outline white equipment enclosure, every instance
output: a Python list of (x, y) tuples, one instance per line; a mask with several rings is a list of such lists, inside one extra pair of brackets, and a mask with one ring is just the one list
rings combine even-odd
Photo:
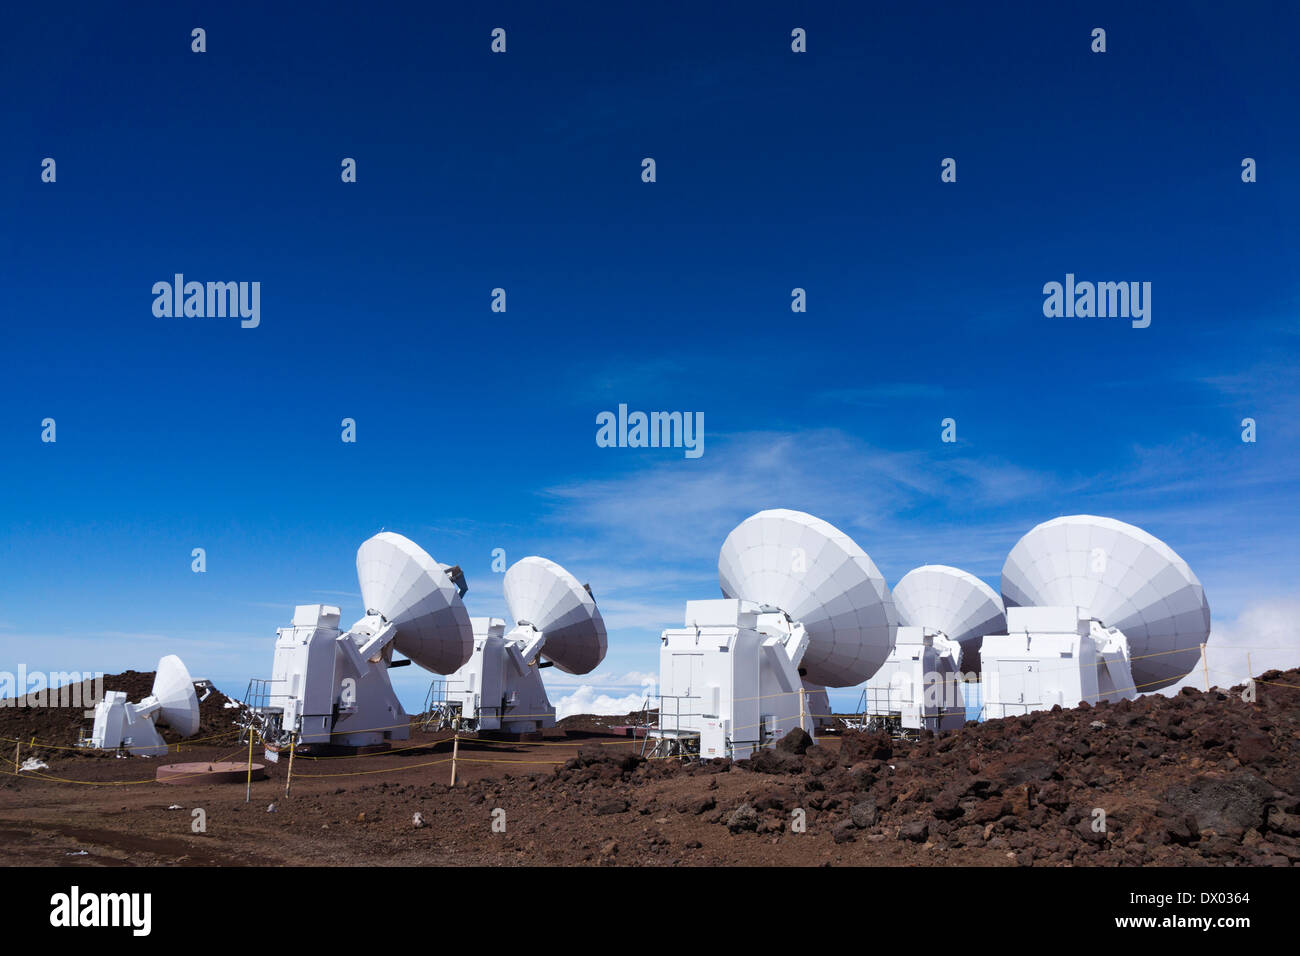
[(607, 651), (607, 630), (590, 590), (559, 565), (544, 558), (529, 555), (508, 568), (504, 578), (505, 599), (515, 625), (507, 634), (504, 621), (496, 618), (473, 618), (473, 652), (468, 662), (443, 681), (434, 680), (426, 710), (437, 729), (449, 726), (468, 731), (529, 734), (555, 725), (555, 710), (549, 701), (540, 670), (553, 665), (570, 674), (585, 674), (597, 668)]
[[(399, 534), (383, 532), (365, 541), (358, 550), (356, 564), (366, 614), (347, 631), (339, 631), (340, 608), (317, 604), (296, 607), (292, 626), (278, 629), (272, 679), (251, 682), (248, 702), (263, 721), (263, 736), (274, 745), (296, 743), (350, 747), (374, 746), (409, 738), (409, 719), (392, 688), (387, 670), (413, 662), (437, 674), (453, 671), (469, 659), (474, 644), (470, 621), (461, 599), (466, 589), (460, 568), (438, 564), (416, 544)], [(394, 650), (402, 652), (410, 661), (393, 661)]]
[(1186, 563), (1164, 543), (1135, 526), (1102, 516), (1076, 515), (1050, 520), (1031, 529), (1013, 548), (1002, 571), (1002, 593), (1007, 609), (1007, 633), (986, 636), (981, 648), (986, 718), (996, 718), (1059, 705), (1072, 708), (1080, 702), (1115, 701), (1171, 685), (1190, 672), (1209, 633), (1210, 614), (1203, 588)]
[[(126, 692), (109, 691), (96, 706), (93, 729), (90, 737), (79, 741), (79, 745), (99, 749), (125, 749), (136, 756), (152, 756), (166, 753), (167, 745), (155, 725), (163, 724), (182, 737), (189, 737), (198, 731), (200, 720), (199, 699), (195, 687), (196, 683), (179, 657), (169, 654), (159, 660), (151, 694), (138, 703), (128, 703)], [(210, 682), (196, 682), (205, 689), (204, 700), (211, 691)]]
[(749, 517), (729, 534), (720, 551), (718, 569), (724, 599), (687, 602), (684, 628), (661, 633), (659, 723), (650, 733), (656, 754), (698, 753), (702, 758), (727, 757), (742, 759), (796, 727), (815, 731), (806, 684), (821, 688), (851, 686), (875, 673), (892, 649), (896, 624), (894, 608), (886, 582), (867, 554), (845, 534), (821, 519), (794, 510), (767, 510)]
[(899, 621), (895, 646), (884, 666), (868, 681), (865, 697), (865, 713), (870, 725), (890, 730), (947, 730), (961, 727), (965, 720), (965, 668), (972, 670), (979, 666), (978, 643), (985, 634), (1005, 630), (1005, 617), (1001, 599), (990, 586), (964, 570), (940, 565), (926, 565), (909, 572), (894, 586), (893, 597)]
[(813, 728), (817, 731), (826, 731), (834, 728), (834, 719), (828, 693), (825, 687), (805, 680), (801, 681), (805, 691), (805, 704), (808, 718)]

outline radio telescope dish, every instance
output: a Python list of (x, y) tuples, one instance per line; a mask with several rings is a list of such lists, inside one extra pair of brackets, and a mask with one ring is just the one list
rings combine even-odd
[(979, 669), (979, 648), (984, 635), (1006, 633), (1005, 613), (1001, 597), (987, 583), (965, 571), (944, 565), (926, 565), (909, 571), (895, 586), (892, 593), (900, 624), (935, 629), (962, 646), (962, 668), (971, 671)]
[(884, 663), (894, 644), (896, 613), (888, 586), (870, 557), (848, 536), (825, 521), (800, 511), (777, 509), (758, 512), (733, 529), (722, 545), (718, 564), (721, 589), (726, 597), (781, 609), (791, 620), (803, 624), (810, 640), (798, 667), (806, 682), (827, 686), (850, 686), (869, 678)]
[(590, 592), (560, 565), (541, 557), (528, 556), (509, 567), (504, 579), (505, 598), (511, 614), (519, 625), (530, 625), (544, 636), (543, 654), (563, 671), (572, 674), (587, 674), (602, 662), (607, 650), (607, 633), (602, 617)]
[(1002, 592), (1006, 606), (1075, 606), (1106, 627), (1119, 629), (1128, 640), (1132, 673), (1137, 690), (1145, 692), (1171, 685), (1191, 671), (1210, 629), (1210, 610), (1201, 584), (1186, 562), (1163, 542), (1139, 528), (1111, 518), (1075, 514), (1039, 524), (1020, 539), (1009, 554), (1002, 573)]
[(357, 553), (357, 572), (367, 614), (377, 614), (397, 627), (396, 648), (425, 669), (442, 674), (454, 671), (470, 659), (473, 649), (473, 633), (467, 610), (461, 600), (461, 593), (444, 568), (414, 542), (397, 533), (383, 532), (364, 541)]
[(159, 660), (151, 694), (157, 701), (160, 709), (154, 720), (165, 724), (182, 737), (192, 736), (198, 730), (200, 719), (199, 703), (192, 678), (181, 659), (175, 655), (166, 655)]

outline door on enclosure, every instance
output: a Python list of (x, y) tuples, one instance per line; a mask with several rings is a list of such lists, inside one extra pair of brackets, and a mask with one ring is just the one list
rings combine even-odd
[(703, 653), (685, 653), (672, 655), (672, 686), (676, 701), (664, 701), (664, 708), (670, 715), (677, 714), (683, 718), (683, 725), (691, 727), (692, 721), (687, 717), (693, 717), (701, 712), (704, 688), (703, 669)]
[(1039, 665), (1037, 661), (1004, 661), (999, 663), (999, 676), (1001, 683), (1001, 697), (1004, 704), (1009, 707), (1023, 706), (1025, 713), (1041, 704), (1041, 695)]
[(703, 655), (697, 653), (675, 654), (673, 660), (673, 686), (677, 689), (677, 693), (683, 696), (699, 696), (703, 685)]

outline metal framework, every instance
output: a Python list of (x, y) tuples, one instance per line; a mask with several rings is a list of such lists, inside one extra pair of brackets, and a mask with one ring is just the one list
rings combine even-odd
[(237, 742), (242, 743), (247, 741), (250, 729), (254, 729), (262, 739), (275, 743), (281, 742), (281, 738), (287, 739), (293, 728), (283, 728), (283, 707), (271, 707), (272, 685), (283, 681), (253, 678), (249, 682), (242, 702), (243, 706), (235, 720), (236, 725), (242, 730)]
[(473, 732), (477, 730), (477, 720), (463, 716), (463, 701), (450, 698), (448, 694), (449, 680), (442, 677), (436, 677), (431, 682), (419, 720), (420, 731), (435, 732), (446, 730), (456, 730), (464, 732)]
[[(643, 702), (644, 731), (641, 752), (642, 756), (650, 759), (661, 758), (691, 759), (699, 757), (700, 731), (681, 726), (683, 717), (700, 716), (689, 712), (683, 713), (681, 709), (683, 700), (699, 700), (698, 696), (683, 696), (657, 695), (660, 704), (655, 712), (657, 724), (650, 724), (649, 696)], [(665, 708), (664, 701), (674, 701), (671, 712)]]

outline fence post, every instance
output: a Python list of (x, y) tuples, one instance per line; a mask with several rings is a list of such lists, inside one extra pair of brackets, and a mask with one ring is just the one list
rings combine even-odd
[(294, 755), (296, 748), (295, 739), (295, 735), (291, 732), (290, 754), (287, 777), (286, 781), (285, 796), (289, 795), (292, 777)]
[(253, 743), (255, 735), (255, 729), (250, 726), (249, 731), (249, 743), (247, 773), (246, 796), (246, 803), (251, 802), (251, 787), (252, 759)]

